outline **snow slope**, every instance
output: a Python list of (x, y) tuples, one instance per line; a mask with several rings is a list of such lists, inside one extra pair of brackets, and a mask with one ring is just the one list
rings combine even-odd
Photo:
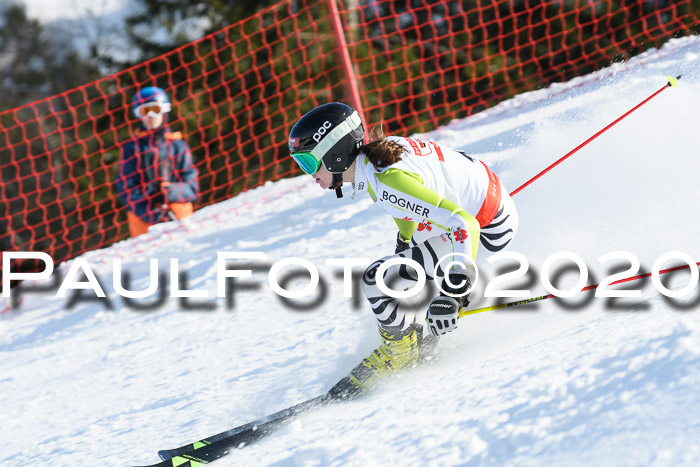
[[(0, 315), (0, 465), (132, 465), (157, 461), (156, 450), (175, 447), (219, 432), (325, 392), (379, 343), (373, 316), (361, 297), (345, 298), (339, 270), (325, 265), (326, 257), (374, 259), (393, 252), (394, 223), (367, 199), (336, 198), (331, 191), (322, 192), (305, 176), (269, 184), (197, 212), (185, 225), (161, 224), (145, 236), (84, 255), (107, 292), (110, 307), (84, 290), (79, 300), (58, 299), (45, 282), (22, 285), (22, 307)], [(387, 381), (365, 398), (305, 414), (266, 439), (218, 461), (217, 465), (662, 465), (696, 465), (700, 456), (700, 292), (697, 286), (684, 299), (666, 299), (646, 280), (626, 287), (642, 287), (642, 298), (604, 299), (587, 294), (464, 317), (457, 331), (441, 339), (442, 359)], [(512, 250), (527, 255), (533, 280), (508, 283), (513, 288), (530, 288), (533, 296), (545, 293), (538, 272), (545, 259), (556, 251), (571, 251), (584, 259), (592, 273), (587, 283), (599, 283), (615, 268), (597, 263), (601, 255), (623, 249), (636, 255), (646, 273), (661, 255), (674, 249), (700, 259), (696, 213), (698, 189), (697, 109), (700, 102), (700, 36), (676, 40), (623, 64), (540, 91), (525, 94), (465, 120), (456, 121), (425, 136), (483, 158), (512, 190), (663, 86), (668, 75), (684, 74), (677, 89), (669, 88), (515, 197), (522, 223)], [(112, 261), (120, 257), (131, 278), (131, 289), (148, 286), (148, 258), (157, 258), (164, 275), (173, 257), (187, 273), (187, 288), (217, 295), (216, 252), (265, 252), (251, 279), (244, 279), (229, 298), (139, 299), (128, 305), (112, 287)], [(317, 304), (294, 310), (283, 304), (267, 283), (267, 265), (295, 255), (316, 264), (328, 289)], [(681, 288), (690, 280), (687, 269), (663, 280), (668, 288)], [(576, 273), (564, 272), (559, 287), (575, 282)], [(292, 290), (308, 283), (301, 277), (285, 285)], [(496, 273), (484, 263), (482, 284)], [(475, 298), (474, 307), (490, 304)], [(58, 268), (64, 275), (72, 262)]]

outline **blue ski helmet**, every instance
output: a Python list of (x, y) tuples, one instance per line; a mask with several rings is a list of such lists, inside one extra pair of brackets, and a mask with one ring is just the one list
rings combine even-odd
[(150, 86), (140, 89), (136, 94), (132, 102), (132, 111), (137, 118), (140, 118), (139, 108), (144, 104), (159, 105), (162, 113), (168, 113), (171, 109), (171, 104), (167, 94), (166, 94), (164, 90), (158, 87)]

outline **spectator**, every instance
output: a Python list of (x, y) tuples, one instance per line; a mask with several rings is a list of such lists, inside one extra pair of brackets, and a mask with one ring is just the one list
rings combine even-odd
[(199, 191), (197, 170), (193, 164), (190, 148), (183, 139), (181, 132), (171, 132), (166, 123), (168, 113), (171, 109), (171, 103), (166, 93), (159, 87), (145, 87), (139, 91), (133, 99), (132, 108), (134, 115), (140, 119), (140, 128), (128, 143), (123, 146), (116, 186), (119, 197), (126, 206), (130, 233), (132, 238), (147, 232), (150, 225), (160, 222), (167, 218), (184, 219), (193, 213), (193, 202), (197, 199)]

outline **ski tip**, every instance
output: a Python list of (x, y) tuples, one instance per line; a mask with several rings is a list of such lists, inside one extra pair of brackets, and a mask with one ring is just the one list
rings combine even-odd
[(668, 86), (672, 86), (677, 88), (678, 81), (681, 77), (683, 75), (679, 75), (675, 78), (671, 76), (668, 77)]

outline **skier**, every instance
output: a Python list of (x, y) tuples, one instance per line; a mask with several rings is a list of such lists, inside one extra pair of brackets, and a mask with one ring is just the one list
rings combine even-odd
[(135, 116), (140, 119), (141, 124), (131, 141), (127, 142), (122, 149), (119, 169), (116, 181), (116, 188), (121, 201), (126, 205), (129, 228), (132, 238), (147, 232), (150, 225), (160, 222), (167, 216), (171, 215), (180, 220), (193, 214), (193, 203), (199, 196), (198, 173), (193, 163), (190, 150), (180, 132), (171, 132), (166, 123), (168, 113), (171, 109), (171, 103), (163, 89), (156, 87), (145, 87), (137, 92), (132, 103), (132, 109)]
[[(439, 337), (456, 329), (459, 309), (466, 306), (475, 276), (474, 264), (479, 244), (490, 254), (507, 248), (517, 232), (518, 218), (514, 203), (496, 175), (481, 161), (462, 152), (422, 139), (390, 136), (386, 138), (380, 130), (367, 145), (360, 115), (346, 104), (328, 103), (309, 111), (292, 128), (289, 139), (290, 157), (323, 188), (335, 190), (338, 197), (342, 196), (341, 186), (345, 182), (351, 183), (355, 193), (366, 191), (378, 206), (392, 215), (398, 227), (395, 255), (381, 258), (370, 265), (363, 274), (362, 289), (378, 321), (382, 344), (328, 392), (332, 397), (348, 397), (364, 391), (379, 378), (417, 363), (420, 354), (434, 345)], [(430, 332), (423, 336), (423, 327), (408, 303), (383, 293), (377, 285), (376, 274), (382, 263), (400, 257), (414, 260), (424, 269), (426, 278), (440, 284), (440, 295), (432, 300), (425, 314), (425, 321)], [(385, 283), (391, 283), (393, 290), (404, 290), (416, 285), (417, 275), (404, 265), (393, 269), (394, 283), (387, 280), (393, 268), (388, 268)]]

